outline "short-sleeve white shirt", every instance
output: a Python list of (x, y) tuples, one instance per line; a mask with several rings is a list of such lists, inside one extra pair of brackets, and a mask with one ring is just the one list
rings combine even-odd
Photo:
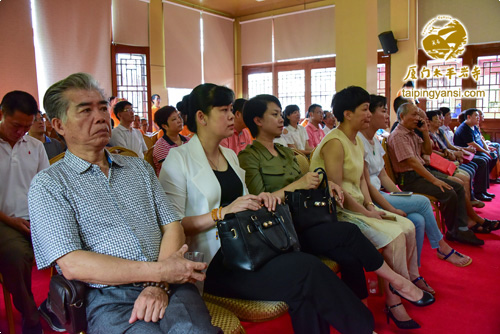
[(132, 128), (129, 130), (120, 124), (112, 130), (112, 135), (109, 143), (112, 146), (119, 146), (124, 147), (133, 151), (141, 158), (144, 158), (144, 152), (148, 150), (142, 134), (139, 129)]
[(358, 133), (358, 135), (363, 142), (364, 146), (364, 159), (368, 165), (368, 168), (370, 176), (370, 182), (377, 190), (381, 190), (381, 182), (379, 176), (380, 173), (385, 166), (383, 156), (385, 152), (379, 141), (376, 137), (373, 138), (374, 146), (366, 139), (362, 133)]
[(7, 142), (0, 138), (0, 182), (2, 183), (0, 187), (0, 211), (11, 217), (18, 217), (29, 220), (28, 203), (27, 197), (29, 188), (32, 180), (35, 175), (42, 170), (49, 167), (49, 161), (44, 147), (42, 142), (28, 135), (24, 135), (13, 147)]
[(297, 128), (292, 127), (294, 126), (289, 125), (284, 128), (289, 132), (287, 133), (282, 135), (288, 144), (296, 145), (295, 146), (296, 148), (300, 150), (305, 150), (305, 146), (306, 142), (309, 138), (306, 129), (302, 126), (297, 124)]

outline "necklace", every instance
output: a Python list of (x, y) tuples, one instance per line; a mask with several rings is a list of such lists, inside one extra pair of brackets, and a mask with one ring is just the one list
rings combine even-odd
[(211, 168), (217, 170), (215, 171), (219, 171), (218, 162), (219, 164), (220, 156), (220, 150), (219, 152), (218, 150), (219, 154), (217, 157), (217, 164), (213, 163), (213, 162), (208, 156), (209, 155), (206, 155), (209, 162), (211, 166)]

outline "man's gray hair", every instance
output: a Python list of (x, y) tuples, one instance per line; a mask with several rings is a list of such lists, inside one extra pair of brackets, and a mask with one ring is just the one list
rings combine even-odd
[(405, 103), (400, 106), (397, 111), (397, 117), (398, 121), (401, 121), (401, 118), (406, 115), (410, 110), (411, 112), (412, 107), (416, 107), (413, 103), (409, 102), (410, 103)]
[(79, 90), (98, 91), (104, 101), (105, 99), (104, 90), (100, 87), (98, 82), (88, 73), (75, 73), (59, 81), (49, 87), (44, 96), (43, 103), (44, 108), (49, 119), (57, 118), (65, 122), (67, 117), (67, 111), (69, 107), (69, 100), (65, 97), (65, 92), (72, 89)]

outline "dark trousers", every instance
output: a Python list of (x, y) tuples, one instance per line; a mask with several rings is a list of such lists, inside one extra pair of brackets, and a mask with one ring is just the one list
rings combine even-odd
[(294, 332), (298, 334), (311, 334), (320, 333), (329, 334), (329, 324), (341, 333), (364, 334), (371, 334), (374, 327), (374, 320), (370, 311), (344, 283), (326, 266), (315, 256), (300, 252), (293, 252), (280, 255), (272, 259), (257, 271), (231, 270), (225, 267), (223, 263), (223, 256), (220, 249), (207, 269), (207, 276), (204, 287), (205, 292), (220, 296), (256, 300), (266, 300), (283, 301), (288, 304)]
[(33, 296), (31, 289), (31, 276), (34, 256), (30, 238), (17, 230), (0, 221), (0, 272), (3, 277), (4, 283), (8, 291), (11, 293), (14, 305), (23, 317), (23, 327), (31, 327), (36, 326), (39, 322), (39, 314)]
[(307, 229), (299, 234), (299, 238), (302, 251), (316, 255), (321, 255), (329, 258), (335, 261), (340, 265), (342, 281), (361, 299), (367, 298), (368, 294), (364, 270), (369, 271), (374, 271), (380, 268), (384, 261), (383, 257), (369, 240), (365, 237), (357, 226), (351, 223), (345, 222), (330, 222), (317, 225)]
[(489, 154), (493, 157), (491, 159), (486, 153), (480, 152), (476, 152), (475, 157), (477, 156), (484, 157), (488, 162), (489, 173), (491, 172), (496, 165), (497, 161), (498, 161), (498, 157), (496, 153), (492, 152)]
[(481, 193), (485, 193), (489, 187), (489, 159), (487, 156), (483, 156), (476, 154), (471, 162), (475, 163), (478, 167), (475, 175), (473, 181), (474, 193), (478, 194)]
[(463, 186), (456, 182), (448, 179), (446, 175), (434, 170), (430, 169), (428, 170), (437, 178), (453, 187), (451, 190), (445, 189), (442, 192), (441, 189), (430, 182), (413, 171), (401, 173), (398, 180), (400, 185), (403, 190), (429, 195), (437, 198), (440, 203), (440, 210), (445, 220), (447, 228), (451, 233), (456, 232), (459, 227), (467, 227), (467, 215), (465, 201), (465, 192)]

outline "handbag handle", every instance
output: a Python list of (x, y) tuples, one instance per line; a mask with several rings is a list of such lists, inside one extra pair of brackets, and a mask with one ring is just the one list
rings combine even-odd
[(277, 221), (277, 222), (284, 232), (287, 240), (287, 243), (284, 250), (277, 247), (274, 244), (265, 234), (261, 226), (262, 225), (258, 223), (257, 217), (254, 215), (251, 216), (251, 219), (255, 227), (259, 232), (266, 244), (277, 252), (280, 253), (289, 250), (290, 246), (291, 240), (289, 233), (285, 227), (284, 226), (281, 217), (278, 216), (273, 212), (271, 213), (275, 221)]
[(325, 170), (321, 167), (319, 167), (315, 169), (314, 172), (316, 172), (320, 175), (318, 176), (322, 176), (322, 179), (318, 187), (319, 188), (327, 188), (327, 176)]

